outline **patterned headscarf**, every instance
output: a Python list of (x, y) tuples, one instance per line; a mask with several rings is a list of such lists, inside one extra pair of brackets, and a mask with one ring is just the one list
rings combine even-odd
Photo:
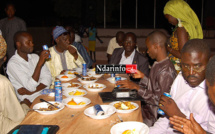
[(1, 59), (6, 55), (7, 45), (4, 39), (0, 33), (0, 59)]
[(173, 16), (174, 18), (178, 18), (180, 19), (183, 26), (186, 30), (188, 33), (190, 37), (190, 39), (198, 38), (201, 39), (203, 38), (203, 33), (201, 25), (197, 16), (190, 6), (183, 0), (169, 0), (166, 4), (164, 8), (164, 15), (167, 14)]

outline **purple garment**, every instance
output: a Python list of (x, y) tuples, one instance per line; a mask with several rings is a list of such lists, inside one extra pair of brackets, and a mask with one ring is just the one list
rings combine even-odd
[(152, 105), (158, 105), (160, 98), (161, 95), (165, 92), (170, 92), (171, 86), (173, 82), (177, 75), (176, 71), (173, 64), (172, 63), (169, 59), (167, 56), (167, 58), (159, 62), (154, 62), (153, 66), (152, 67), (148, 78), (145, 76), (142, 80), (141, 78), (140, 84), (139, 82), (141, 88), (138, 91), (139, 95), (141, 95), (144, 99), (146, 103), (142, 105), (142, 114), (145, 125), (146, 123), (148, 126), (152, 126), (157, 119), (157, 113), (158, 107)]

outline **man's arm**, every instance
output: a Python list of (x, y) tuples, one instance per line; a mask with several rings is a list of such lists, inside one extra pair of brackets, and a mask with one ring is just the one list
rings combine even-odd
[(48, 59), (49, 58), (49, 54), (50, 54), (48, 50), (45, 50), (41, 52), (40, 57), (34, 72), (32, 76), (33, 79), (38, 82), (38, 81), (40, 77), (40, 73), (43, 66), (47, 58)]

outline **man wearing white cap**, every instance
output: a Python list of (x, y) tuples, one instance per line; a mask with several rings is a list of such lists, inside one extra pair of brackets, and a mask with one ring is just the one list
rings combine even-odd
[[(0, 128), (1, 134), (5, 134), (7, 133), (13, 128), (17, 125), (24, 119), (25, 115), (25, 113), (20, 104), (18, 100), (14, 91), (13, 85), (10, 82), (6, 77), (0, 74), (0, 114), (0, 120), (1, 118), (0, 124)], [(6, 56), (7, 45), (0, 32), (0, 67), (6, 60)]]
[(77, 51), (77, 49), (73, 46), (71, 44), (69, 32), (61, 26), (56, 26), (53, 30), (52, 34), (54, 40), (57, 44), (49, 49), (51, 56), (50, 60), (47, 61), (46, 64), (48, 67), (51, 73), (52, 77), (52, 85), (54, 81), (56, 76), (57, 76), (64, 70), (71, 69), (75, 68), (80, 67), (82, 68), (82, 64), (86, 62), (84, 60), (82, 57)]

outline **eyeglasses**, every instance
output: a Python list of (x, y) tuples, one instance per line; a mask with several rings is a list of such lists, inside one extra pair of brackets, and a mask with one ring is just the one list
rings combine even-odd
[(192, 67), (187, 65), (182, 65), (182, 68), (187, 69), (184, 71), (193, 71), (197, 73), (200, 73), (205, 70), (205, 66), (202, 66), (196, 65)]

